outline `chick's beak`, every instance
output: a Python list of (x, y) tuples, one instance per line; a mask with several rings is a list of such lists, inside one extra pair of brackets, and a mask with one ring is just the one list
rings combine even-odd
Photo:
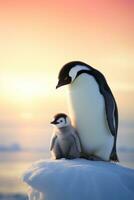
[(55, 124), (55, 121), (51, 121), (53, 122), (50, 122), (50, 124)]
[(49, 122), (54, 125), (58, 124), (59, 123), (55, 120), (51, 121), (53, 122)]

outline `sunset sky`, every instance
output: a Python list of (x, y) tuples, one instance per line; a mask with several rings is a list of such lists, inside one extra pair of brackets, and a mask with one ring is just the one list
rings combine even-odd
[(16, 142), (27, 148), (34, 148), (48, 146), (49, 140), (52, 133), (52, 128), (49, 124), (54, 114), (58, 112), (68, 112), (67, 107), (65, 87), (56, 91), (55, 89), (58, 73), (64, 63), (74, 60), (80, 60), (85, 62), (98, 69), (105, 75), (118, 103), (120, 120), (120, 124), (118, 140), (119, 146), (134, 146), (134, 90), (134, 0), (57, 0), (53, 1), (37, 0), (0, 0), (0, 144), (10, 144)]

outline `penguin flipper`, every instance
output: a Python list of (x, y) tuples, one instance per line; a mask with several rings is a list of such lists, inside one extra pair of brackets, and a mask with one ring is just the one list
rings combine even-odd
[(54, 146), (56, 138), (57, 140), (57, 135), (54, 135), (51, 140), (50, 146), (50, 150), (51, 152)]
[(107, 82), (104, 76), (98, 71), (94, 69), (93, 74), (92, 74), (95, 78), (98, 83), (100, 91), (101, 94), (103, 95), (105, 103), (106, 115), (107, 120), (110, 131), (114, 138), (114, 142), (112, 151), (110, 156), (110, 160), (117, 161), (119, 161), (118, 158), (116, 151), (116, 142), (117, 138), (118, 124), (118, 112), (117, 105), (111, 90), (107, 83)]
[(116, 142), (117, 138), (118, 122), (118, 111), (116, 103), (111, 91), (110, 92), (110, 87), (109, 90), (105, 90), (103, 94), (104, 95), (105, 103), (106, 111), (106, 115), (108, 123), (109, 128), (111, 133), (114, 137), (114, 142), (112, 151), (110, 156), (110, 160), (117, 162), (119, 162), (119, 161), (116, 150)]
[(104, 89), (103, 96), (104, 94), (105, 103), (106, 111), (106, 115), (108, 123), (109, 128), (111, 133), (114, 137), (117, 135), (118, 125), (118, 112), (116, 103), (112, 94), (111, 91), (105, 90)]
[(115, 137), (117, 136), (118, 124), (118, 111), (117, 107), (116, 102), (113, 95), (111, 90), (107, 83), (106, 79), (105, 79), (104, 75), (97, 70), (94, 69), (93, 72), (89, 72), (89, 74), (93, 75), (96, 80), (98, 83), (100, 91), (101, 94), (103, 95), (105, 103), (106, 115), (108, 124), (111, 134)]

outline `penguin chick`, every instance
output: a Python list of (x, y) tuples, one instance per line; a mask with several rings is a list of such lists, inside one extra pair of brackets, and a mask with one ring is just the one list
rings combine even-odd
[(66, 114), (62, 113), (60, 113), (54, 116), (54, 120), (50, 123), (52, 124), (57, 128), (53, 130), (55, 131), (54, 132), (52, 137), (50, 146), (50, 150), (52, 154), (55, 159), (65, 158), (70, 159), (79, 158), (80, 156), (81, 151), (81, 147), (78, 135), (75, 129), (72, 127), (71, 122), (69, 118)]

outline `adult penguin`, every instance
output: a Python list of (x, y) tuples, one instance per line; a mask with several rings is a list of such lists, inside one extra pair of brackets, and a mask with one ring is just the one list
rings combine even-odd
[(85, 63), (79, 61), (75, 61), (67, 63), (63, 66), (59, 73), (58, 79), (59, 79), (56, 89), (64, 85), (69, 85), (69, 97), (70, 101), (69, 105), (71, 109), (71, 117), (73, 124), (77, 131), (78, 131), (82, 147), (83, 154), (90, 156), (92, 155), (106, 161), (112, 160), (113, 161), (118, 161), (116, 149), (116, 145), (118, 125), (118, 111), (116, 102), (114, 97), (109, 86), (108, 85), (106, 80), (103, 74), (94, 68)]

